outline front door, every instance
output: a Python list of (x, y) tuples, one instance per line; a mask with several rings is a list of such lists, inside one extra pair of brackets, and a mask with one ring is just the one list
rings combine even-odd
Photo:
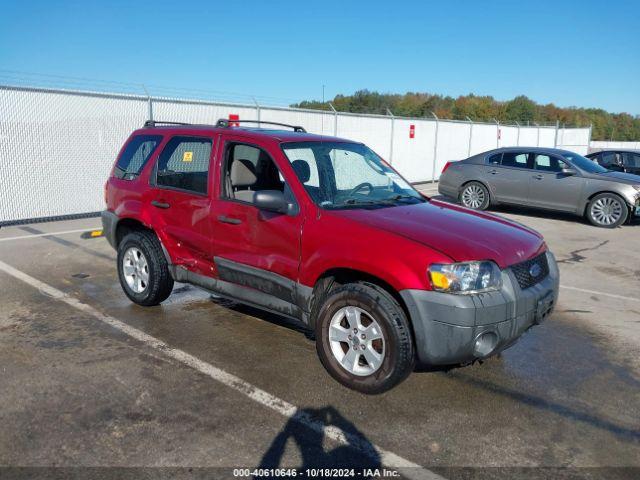
[(535, 154), (534, 165), (534, 170), (531, 175), (531, 180), (529, 197), (532, 206), (564, 211), (573, 212), (577, 210), (579, 201), (584, 183), (584, 179), (578, 175), (569, 175), (562, 173), (562, 169), (570, 167), (563, 160), (553, 155), (539, 153)]
[[(279, 151), (270, 151), (266, 145), (247, 144), (242, 137), (228, 136), (225, 141), (220, 163), (221, 181), (217, 188), (219, 192), (212, 201), (213, 242), (212, 253), (220, 280), (252, 289), (247, 291), (238, 291), (240, 296), (255, 290), (288, 303), (296, 303), (296, 287), (300, 257), (301, 231), (304, 217), (274, 159)], [(253, 205), (253, 193), (262, 190), (281, 190), (293, 206), (288, 214), (260, 210)], [(277, 310), (282, 310), (276, 305), (261, 305)]]
[(210, 275), (213, 264), (209, 256), (211, 240), (210, 201), (210, 166), (213, 156), (213, 137), (179, 135), (171, 138), (159, 156), (150, 180), (151, 186), (144, 198), (151, 220), (163, 244), (172, 254), (172, 260), (174, 264), (183, 266), (198, 273)]

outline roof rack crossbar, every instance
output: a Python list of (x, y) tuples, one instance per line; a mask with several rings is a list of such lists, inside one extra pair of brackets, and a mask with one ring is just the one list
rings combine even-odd
[(301, 126), (292, 125), (283, 123), (273, 122), (258, 120), (239, 120), (219, 119), (216, 125), (216, 127), (227, 128), (236, 124), (242, 123), (246, 123), (263, 124), (280, 126), (292, 128), (296, 132), (306, 133), (306, 129)]
[(153, 127), (157, 125), (183, 125), (181, 126), (191, 125), (191, 124), (183, 122), (162, 121), (156, 120), (147, 120), (143, 123), (145, 127)]

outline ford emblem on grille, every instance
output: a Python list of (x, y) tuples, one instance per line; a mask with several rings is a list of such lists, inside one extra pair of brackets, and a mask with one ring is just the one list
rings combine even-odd
[(530, 266), (529, 271), (529, 273), (532, 278), (536, 278), (541, 274), (542, 270), (539, 264), (538, 263), (534, 263)]

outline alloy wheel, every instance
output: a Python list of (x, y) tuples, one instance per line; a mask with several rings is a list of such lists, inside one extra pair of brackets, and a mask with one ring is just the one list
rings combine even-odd
[(591, 207), (591, 216), (599, 225), (611, 225), (617, 222), (623, 214), (623, 207), (619, 201), (614, 198), (608, 197), (603, 197), (595, 201)]
[(149, 266), (146, 258), (140, 249), (136, 247), (129, 247), (123, 256), (122, 265), (122, 270), (127, 284), (132, 291), (136, 293), (141, 293), (145, 291), (149, 283)]
[(364, 310), (355, 306), (347, 306), (340, 309), (333, 315), (329, 327), (329, 338), (331, 351), (334, 357), (343, 368), (353, 375), (362, 376), (370, 375), (379, 369), (383, 362), (385, 354), (385, 342), (382, 330), (377, 321)]
[(480, 208), (484, 203), (486, 199), (485, 192), (480, 186), (476, 185), (468, 185), (464, 190), (462, 194), (462, 202), (464, 206), (469, 208), (476, 209)]

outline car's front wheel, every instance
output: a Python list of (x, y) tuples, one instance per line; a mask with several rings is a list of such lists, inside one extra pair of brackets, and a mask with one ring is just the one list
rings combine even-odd
[(587, 210), (587, 218), (595, 226), (606, 228), (615, 228), (623, 224), (626, 220), (629, 213), (628, 208), (624, 200), (618, 195), (610, 193), (604, 193), (595, 196), (588, 205)]
[(316, 320), (316, 340), (317, 352), (324, 367), (336, 380), (349, 388), (368, 394), (378, 394), (390, 389), (406, 378), (413, 369), (415, 356), (411, 332), (407, 318), (402, 308), (390, 293), (374, 284), (362, 282), (343, 285), (331, 291), (320, 302)]
[(481, 183), (473, 181), (465, 184), (460, 193), (459, 199), (461, 204), (466, 207), (477, 210), (485, 210), (489, 207), (490, 201), (490, 195), (488, 189)]
[(134, 302), (143, 306), (151, 306), (159, 304), (169, 296), (173, 288), (174, 283), (169, 271), (167, 262), (162, 251), (160, 243), (154, 233), (140, 230), (132, 232), (125, 236), (119, 244), (117, 260), (119, 280), (125, 294)]

